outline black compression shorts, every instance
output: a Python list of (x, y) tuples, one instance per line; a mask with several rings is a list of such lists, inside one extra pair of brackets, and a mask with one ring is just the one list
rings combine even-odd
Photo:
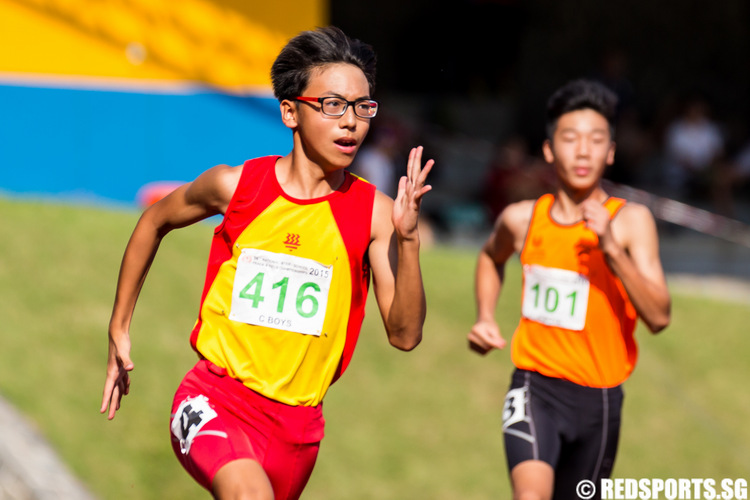
[(621, 386), (603, 389), (586, 387), (562, 379), (546, 377), (536, 372), (515, 370), (503, 410), (503, 426), (506, 454), (509, 470), (525, 460), (541, 460), (552, 466), (555, 472), (554, 500), (578, 499), (574, 489), (580, 480), (588, 479), (600, 485), (600, 479), (610, 477), (617, 449), (623, 393)]

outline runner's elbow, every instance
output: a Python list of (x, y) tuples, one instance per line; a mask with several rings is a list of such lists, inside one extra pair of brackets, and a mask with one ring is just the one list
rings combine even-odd
[(669, 313), (668, 313), (657, 315), (659, 316), (649, 319), (651, 320), (645, 323), (651, 332), (651, 333), (656, 334), (660, 332), (666, 328), (670, 323), (671, 318)]
[(417, 333), (409, 335), (389, 335), (389, 341), (392, 346), (402, 351), (410, 351), (414, 349), (418, 346), (422, 339), (422, 334), (421, 329)]

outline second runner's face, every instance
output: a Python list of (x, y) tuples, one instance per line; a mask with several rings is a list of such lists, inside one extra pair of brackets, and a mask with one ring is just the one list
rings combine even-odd
[[(320, 103), (298, 102), (298, 121), (300, 137), (307, 157), (327, 170), (336, 170), (348, 167), (352, 162), (369, 129), (370, 119), (356, 116), (353, 108), (350, 104), (341, 117), (328, 116), (320, 112)], [(324, 66), (311, 72), (308, 85), (302, 95), (306, 97), (339, 97), (349, 101), (355, 101), (361, 99), (370, 99), (368, 82), (363, 72), (354, 65), (343, 63), (337, 63)]]
[(600, 180), (606, 167), (614, 162), (615, 145), (611, 138), (608, 121), (603, 115), (591, 109), (583, 109), (564, 114), (559, 118), (552, 140), (544, 143), (543, 150), (546, 161), (553, 164), (559, 179), (567, 186), (574, 190), (585, 190), (590, 188)]

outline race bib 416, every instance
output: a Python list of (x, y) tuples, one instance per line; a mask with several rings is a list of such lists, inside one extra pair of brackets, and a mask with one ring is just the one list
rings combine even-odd
[(248, 248), (242, 250), (238, 260), (232, 295), (232, 303), (229, 316), (231, 320), (309, 335), (320, 336), (323, 327), (333, 269), (314, 260), (256, 249)]

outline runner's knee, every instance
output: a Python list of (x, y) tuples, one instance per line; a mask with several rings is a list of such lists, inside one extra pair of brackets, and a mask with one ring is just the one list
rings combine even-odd
[(258, 488), (251, 488), (251, 489), (226, 493), (214, 493), (215, 500), (274, 500), (273, 492)]
[(274, 500), (274, 495), (271, 483), (260, 465), (256, 461), (244, 459), (231, 462), (220, 469), (215, 476), (213, 484), (213, 495), (218, 500)]
[(511, 472), (511, 479), (514, 500), (550, 500), (552, 497), (554, 482), (554, 469), (548, 464), (544, 462), (535, 460), (525, 461), (513, 468)]

